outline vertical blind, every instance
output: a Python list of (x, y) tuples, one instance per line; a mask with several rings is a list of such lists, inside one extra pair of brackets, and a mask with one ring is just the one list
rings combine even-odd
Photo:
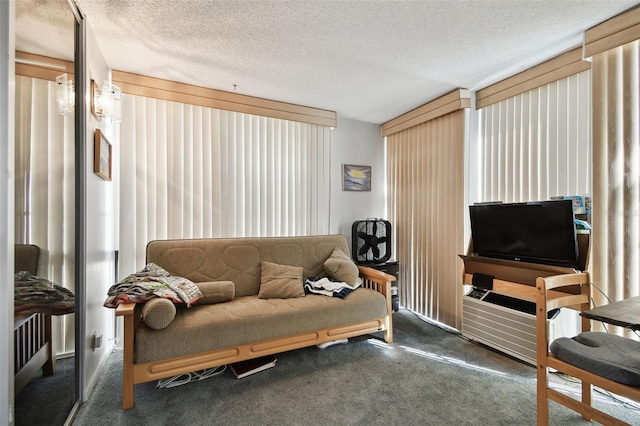
[[(593, 224), (592, 241), (592, 279), (612, 301), (640, 295), (640, 86), (639, 82), (640, 40), (598, 54), (593, 57), (593, 106), (594, 128), (593, 139), (594, 153)], [(597, 305), (608, 303), (604, 295), (593, 293)]]
[[(15, 168), (16, 172), (15, 203), (15, 244), (35, 244), (48, 255), (46, 270), (41, 273), (48, 279), (74, 291), (74, 193), (74, 116), (63, 116), (58, 113), (56, 101), (56, 82), (16, 75), (16, 121)], [(53, 329), (56, 354), (72, 353), (74, 349), (74, 315), (53, 316)]]
[(457, 255), (464, 252), (464, 153), (465, 113), (463, 109), (387, 136), (388, 203), (390, 220), (394, 225), (395, 252), (400, 264), (402, 279), (398, 282), (400, 302), (410, 310), (436, 321), (459, 328), (462, 265)]
[(258, 116), (132, 95), (123, 95), (123, 121), (120, 127), (120, 271), (134, 271), (144, 265), (146, 244), (153, 239), (182, 238), (311, 235), (329, 233), (330, 165), (331, 132), (329, 127)]
[(480, 144), (477, 167), (481, 183), (477, 201), (495, 201), (514, 202), (546, 200), (553, 196), (588, 194), (591, 188), (591, 122), (590, 113), (591, 93), (590, 70), (568, 77), (480, 109)]

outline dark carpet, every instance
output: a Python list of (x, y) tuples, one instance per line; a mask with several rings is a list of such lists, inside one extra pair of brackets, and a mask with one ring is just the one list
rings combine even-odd
[[(367, 425), (534, 425), (536, 421), (536, 368), (503, 355), (425, 322), (407, 311), (394, 312), (394, 344), (384, 344), (381, 334), (350, 339), (348, 344), (336, 345), (323, 350), (313, 347), (278, 354), (276, 367), (239, 380), (228, 370), (222, 375), (168, 389), (156, 389), (157, 381), (136, 386), (136, 407), (126, 411), (121, 410), (121, 351), (112, 354), (89, 400), (82, 405), (73, 425)], [(608, 397), (595, 395), (596, 405), (632, 424), (640, 425), (640, 412)], [(552, 402), (550, 415), (552, 425), (589, 425), (577, 414)], [(577, 384), (554, 377), (554, 381), (573, 392), (578, 390)]]
[(47, 377), (40, 375), (33, 378), (15, 398), (15, 426), (63, 426), (74, 404), (75, 398), (75, 357), (59, 359), (56, 362), (56, 374)]

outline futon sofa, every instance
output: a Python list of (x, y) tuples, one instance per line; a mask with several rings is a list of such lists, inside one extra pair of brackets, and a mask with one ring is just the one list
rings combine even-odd
[[(152, 299), (144, 303), (122, 303), (117, 306), (116, 315), (124, 317), (123, 409), (134, 407), (134, 389), (137, 384), (262, 356), (381, 331), (385, 342), (392, 342), (391, 282), (396, 278), (372, 268), (356, 265), (350, 260), (348, 242), (342, 234), (317, 236), (173, 240), (160, 240), (149, 242), (146, 251), (147, 264), (157, 265), (172, 275), (186, 278), (200, 287), (205, 297), (189, 306), (181, 305), (159, 316), (149, 309)], [(305, 292), (303, 285), (309, 277), (330, 277), (332, 282), (344, 282), (356, 289), (338, 297)]]

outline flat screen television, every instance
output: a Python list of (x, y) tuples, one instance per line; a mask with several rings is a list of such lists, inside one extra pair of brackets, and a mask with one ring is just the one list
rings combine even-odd
[(578, 247), (574, 222), (573, 200), (555, 200), (535, 202), (469, 205), (472, 236), (472, 245), (473, 255), (485, 257), (568, 267), (578, 269)]

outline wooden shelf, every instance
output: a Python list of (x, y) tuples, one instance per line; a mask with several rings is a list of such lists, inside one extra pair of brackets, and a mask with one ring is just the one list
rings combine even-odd
[[(509, 296), (532, 302), (536, 302), (537, 291), (535, 286), (502, 280), (494, 278), (492, 291)], [(568, 293), (565, 292), (549, 291), (549, 295), (551, 299), (564, 296)], [(472, 281), (472, 274), (466, 273), (464, 275), (463, 285), (471, 285)], [(569, 294), (575, 294), (579, 293), (574, 290)]]
[[(532, 286), (535, 286), (537, 277), (545, 277), (555, 275), (568, 274), (577, 272), (572, 268), (522, 262), (476, 256), (460, 255), (464, 262), (465, 266), (465, 275), (471, 275), (474, 273), (479, 273), (493, 276), (495, 280), (499, 280)], [(470, 278), (465, 284), (471, 284)]]

